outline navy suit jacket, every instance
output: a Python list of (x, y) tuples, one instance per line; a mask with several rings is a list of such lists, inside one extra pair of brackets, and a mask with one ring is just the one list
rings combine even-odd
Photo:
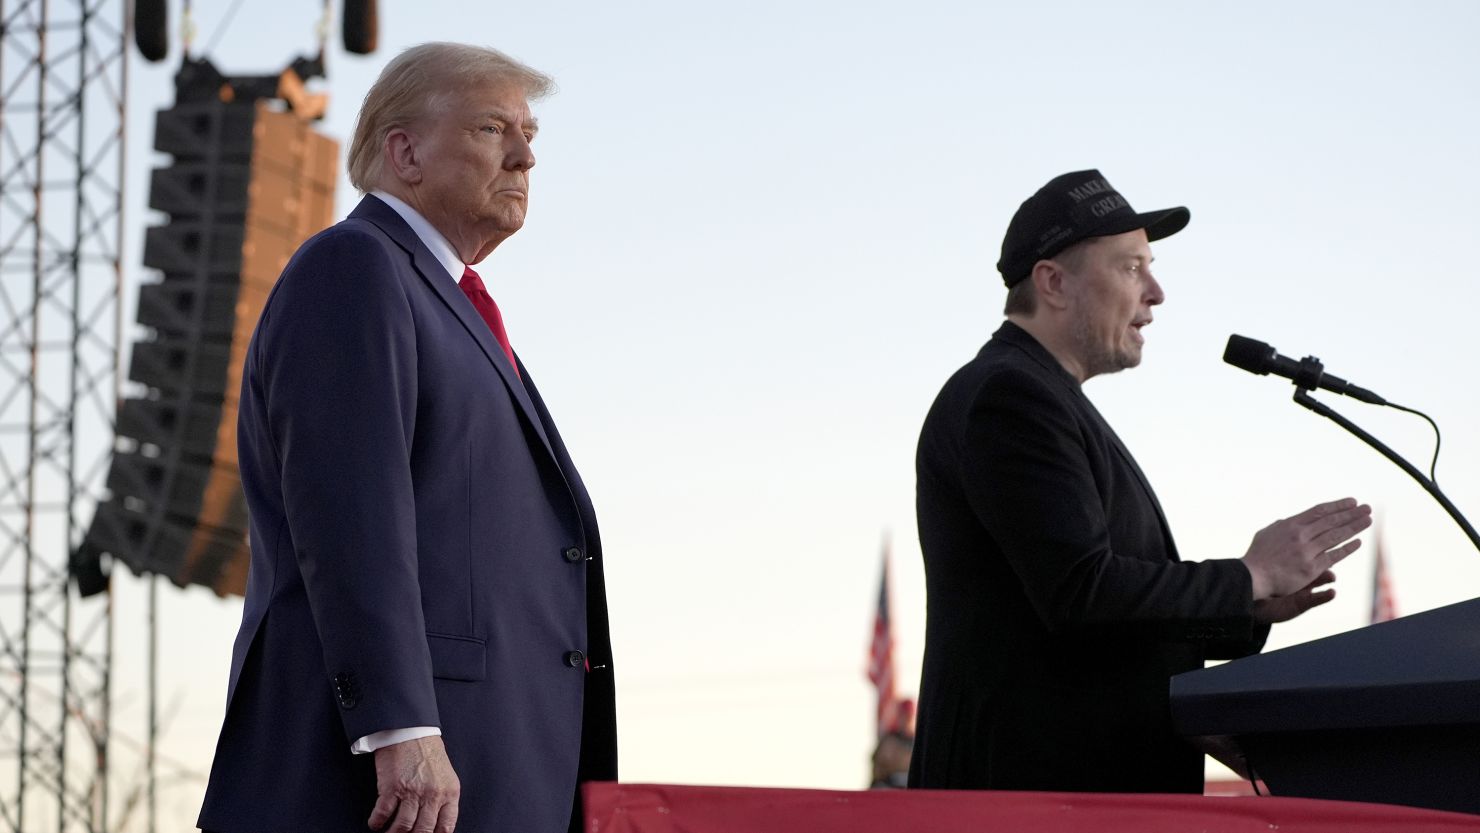
[(928, 596), (926, 644), (910, 784), (931, 788), (1165, 792), (1201, 792), (1202, 754), (1174, 734), (1169, 712), (1169, 677), (1201, 666), (1205, 658), (1257, 652), (1268, 630), (1251, 622), (1251, 576), (1237, 559), (1181, 562), (1159, 502), (1138, 465), (1068, 372), (1030, 334), (1008, 321), (977, 356), (948, 380), (925, 420), (917, 455), (917, 511)]
[(557, 833), (568, 828), (578, 781), (616, 778), (615, 712), (601, 545), (590, 499), (525, 368), (520, 378), (458, 286), (405, 222), (382, 201), (367, 196), (346, 220), (308, 240), (290, 261), (266, 303), (245, 359), (238, 426), (241, 475), (251, 517), (251, 564), (241, 628), (234, 646), (226, 713), (199, 825), (223, 833), (346, 833), (364, 830), (377, 793), (372, 755), (350, 754), (353, 740), (386, 729), (437, 725), (462, 788), (459, 832)]

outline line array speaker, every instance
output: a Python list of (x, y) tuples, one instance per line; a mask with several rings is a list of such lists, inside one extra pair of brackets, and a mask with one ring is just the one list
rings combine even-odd
[(171, 164), (153, 172), (148, 203), (169, 220), (146, 231), (143, 262), (162, 274), (159, 281), (141, 286), (137, 319), (148, 330), (132, 351), (128, 378), (142, 386), (143, 394), (123, 400), (118, 411), (116, 448), (107, 480), (108, 492), (72, 560), (72, 572), (84, 596), (106, 589), (108, 560), (122, 562), (138, 573), (160, 573), (179, 585), (205, 584), (221, 595), (244, 593), (248, 565), (247, 516), (237, 464), (236, 437), (237, 401), (245, 352), (270, 288), (299, 243), (332, 222), (339, 144), (314, 130), (307, 118), (270, 99), (234, 95), (230, 80), (201, 61), (178, 81), (177, 104), (157, 114), (155, 148), (174, 157)]

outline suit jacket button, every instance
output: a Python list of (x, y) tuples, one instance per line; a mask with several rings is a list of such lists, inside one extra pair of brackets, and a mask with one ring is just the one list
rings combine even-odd
[(585, 662), (585, 656), (583, 652), (578, 650), (573, 650), (566, 653), (564, 659), (566, 664), (570, 667), (575, 668), (582, 667)]
[(567, 562), (574, 563), (581, 561), (584, 557), (582, 551), (579, 547), (567, 547), (563, 552), (563, 556)]
[(333, 684), (339, 704), (346, 709), (352, 709), (357, 705), (360, 692), (358, 681), (353, 672), (338, 672), (333, 677)]

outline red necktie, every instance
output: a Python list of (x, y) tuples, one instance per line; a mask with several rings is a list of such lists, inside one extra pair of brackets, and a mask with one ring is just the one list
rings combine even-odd
[(479, 275), (470, 267), (465, 267), (464, 275), (459, 282), (459, 286), (488, 326), (494, 337), (503, 350), (515, 372), (519, 376), (518, 366), (504, 326), (499, 308), (487, 291)]

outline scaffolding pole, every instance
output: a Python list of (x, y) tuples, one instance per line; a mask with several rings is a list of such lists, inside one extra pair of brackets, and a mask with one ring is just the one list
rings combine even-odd
[(0, 831), (109, 831), (108, 777), (113, 616), (111, 592), (80, 599), (69, 581), (69, 562), (102, 491), (113, 442), (113, 420), (120, 391), (118, 374), (127, 24), (125, 0), (0, 0)]

